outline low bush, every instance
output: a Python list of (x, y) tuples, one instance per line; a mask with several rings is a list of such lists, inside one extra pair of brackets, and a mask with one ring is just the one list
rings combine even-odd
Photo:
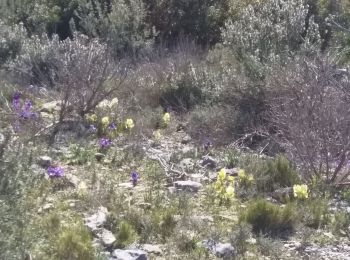
[(240, 217), (240, 221), (244, 221), (252, 225), (253, 232), (260, 234), (260, 233), (273, 236), (279, 236), (287, 234), (292, 231), (294, 228), (296, 212), (292, 204), (288, 204), (282, 208), (279, 206), (267, 201), (263, 199), (259, 199), (250, 203), (245, 211)]
[(68, 228), (64, 228), (58, 235), (57, 239), (57, 243), (54, 248), (54, 259), (81, 260), (91, 260), (95, 259), (94, 249), (92, 245), (92, 239), (89, 231), (84, 227), (70, 227)]
[(127, 221), (124, 220), (120, 222), (118, 226), (116, 235), (117, 241), (117, 246), (121, 248), (123, 248), (132, 243), (137, 239), (137, 234), (132, 225)]
[(273, 191), (278, 188), (285, 187), (291, 187), (299, 181), (299, 177), (295, 167), (287, 158), (282, 155), (278, 155), (275, 159), (268, 159), (262, 162), (260, 166), (257, 167), (261, 167), (259, 173), (255, 176), (257, 188), (260, 191), (265, 192), (269, 192)]
[(303, 204), (301, 205), (300, 210), (301, 211), (300, 216), (302, 216), (302, 220), (306, 226), (317, 229), (323, 227), (328, 224), (330, 223), (330, 213), (328, 209), (328, 202), (326, 199), (318, 198), (314, 198), (316, 199), (311, 199), (305, 200)]

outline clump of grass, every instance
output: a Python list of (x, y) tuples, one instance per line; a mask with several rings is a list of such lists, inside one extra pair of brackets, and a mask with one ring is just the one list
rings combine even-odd
[(277, 240), (267, 237), (266, 237), (261, 236), (257, 238), (257, 246), (259, 251), (262, 255), (271, 257), (273, 259), (280, 259), (282, 253), (281, 248), (283, 248), (283, 246), (281, 242)]
[(79, 226), (68, 227), (61, 230), (58, 235), (56, 243), (54, 247), (54, 259), (81, 260), (91, 260), (95, 259), (95, 256), (90, 233), (85, 227), (79, 225)]
[(248, 249), (248, 245), (249, 247), (247, 240), (250, 238), (251, 234), (251, 227), (245, 223), (240, 223), (238, 227), (232, 233), (230, 237), (230, 241), (232, 245), (234, 245), (235, 248), (238, 255), (242, 255), (243, 256)]
[(247, 208), (245, 212), (243, 212), (239, 219), (252, 225), (253, 232), (258, 234), (262, 233), (268, 235), (274, 236), (278, 236), (283, 235), (292, 231), (294, 227), (295, 221), (296, 212), (292, 204), (288, 204), (283, 208), (277, 205), (267, 201), (263, 199), (259, 199), (250, 203)]
[(326, 225), (330, 222), (330, 214), (328, 208), (328, 203), (326, 199), (322, 198), (317, 198), (313, 199), (306, 200), (303, 204), (300, 204), (300, 215), (303, 216), (303, 222), (304, 222), (306, 226), (317, 229)]
[(343, 211), (339, 211), (341, 212), (337, 212), (334, 214), (334, 218), (332, 220), (332, 227), (333, 233), (341, 235), (350, 235), (348, 227), (350, 227), (350, 216), (347, 212)]
[(152, 221), (154, 225), (156, 228), (156, 233), (160, 236), (163, 241), (165, 240), (172, 235), (177, 223), (174, 216), (176, 211), (172, 208), (158, 208), (152, 212)]
[(117, 247), (121, 248), (125, 248), (128, 245), (134, 242), (137, 238), (137, 234), (132, 225), (128, 222), (124, 220), (120, 222), (118, 226), (117, 237)]
[(299, 175), (294, 166), (286, 157), (282, 155), (278, 155), (273, 159), (267, 158), (269, 159), (256, 158), (252, 157), (250, 160), (251, 166), (245, 168), (248, 173), (252, 173), (255, 178), (257, 189), (260, 192), (269, 192), (273, 191), (278, 188), (285, 187), (291, 187), (295, 184), (299, 183)]

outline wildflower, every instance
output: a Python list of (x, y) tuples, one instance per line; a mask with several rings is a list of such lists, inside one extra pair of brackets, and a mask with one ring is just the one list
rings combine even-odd
[(105, 149), (109, 147), (112, 143), (111, 140), (110, 140), (107, 138), (101, 138), (99, 144), (101, 149)]
[(226, 176), (226, 171), (224, 168), (220, 170), (218, 174), (218, 180), (223, 180), (221, 181), (225, 180)]
[(212, 146), (212, 142), (210, 140), (206, 139), (203, 145), (203, 146), (206, 151)]
[(227, 178), (229, 182), (234, 183), (235, 177), (233, 176), (228, 176), (228, 178)]
[(112, 99), (109, 103), (109, 107), (111, 108), (116, 105), (118, 104), (118, 98), (116, 98)]
[(20, 98), (21, 94), (19, 92), (15, 92), (14, 97), (13, 95), (12, 105), (14, 109), (15, 110), (19, 110), (20, 108)]
[(97, 106), (97, 108), (101, 108), (102, 109), (108, 107), (109, 103), (109, 101), (108, 100), (104, 100), (100, 102)]
[(119, 99), (115, 98), (110, 101), (106, 99), (100, 102), (97, 106), (97, 108), (103, 109), (104, 108), (114, 108), (112, 107), (118, 104), (118, 100)]
[(131, 179), (134, 187), (135, 185), (136, 187), (139, 178), (139, 174), (135, 171), (132, 171), (131, 174)]
[(116, 130), (117, 128), (116, 124), (113, 122), (107, 127), (111, 130)]
[(163, 123), (167, 126), (170, 122), (170, 113), (166, 112), (163, 116)]
[(305, 199), (308, 198), (308, 186), (305, 184), (301, 185), (294, 185), (293, 187), (294, 197), (301, 199)]
[(64, 176), (64, 171), (62, 167), (56, 166), (49, 166), (47, 170), (47, 172), (50, 178), (51, 177), (60, 177)]
[(238, 177), (241, 179), (245, 179), (247, 177), (245, 173), (244, 169), (240, 169), (238, 172)]
[(157, 130), (153, 132), (153, 137), (154, 135), (155, 140), (158, 140), (156, 141), (160, 140), (161, 136), (161, 134), (160, 130)]
[(134, 124), (133, 120), (129, 118), (130, 119), (126, 119), (125, 123), (125, 127), (128, 129), (130, 129), (134, 128)]
[(36, 113), (32, 112), (32, 102), (30, 100), (26, 100), (23, 107), (21, 112), (20, 113), (20, 117), (23, 119), (29, 119), (35, 117), (36, 117)]
[(89, 131), (92, 133), (96, 133), (97, 131), (97, 127), (96, 129), (95, 125), (91, 124), (89, 127)]
[(86, 117), (87, 121), (91, 123), (95, 123), (97, 121), (97, 117), (96, 114), (91, 114), (93, 115), (87, 115)]
[(235, 191), (233, 185), (229, 185), (226, 189), (226, 195), (228, 199), (229, 197), (229, 199), (234, 197), (234, 193)]
[(103, 127), (107, 127), (110, 123), (109, 118), (110, 117), (106, 116), (102, 118), (101, 121)]
[(85, 196), (87, 193), (88, 188), (85, 182), (83, 181), (81, 182), (80, 182), (77, 188), (78, 194), (81, 196)]

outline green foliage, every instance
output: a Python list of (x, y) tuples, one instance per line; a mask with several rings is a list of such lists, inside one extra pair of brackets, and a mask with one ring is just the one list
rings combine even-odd
[[(302, 0), (295, 1), (293, 0), (284, 1), (276, 0), (262, 1), (258, 6), (247, 6), (241, 13), (240, 18), (234, 21), (230, 20), (225, 23), (225, 27), (222, 31), (222, 36), (224, 45), (228, 46), (235, 52), (235, 56), (243, 63), (253, 78), (263, 78), (268, 69), (268, 64), (275, 63), (284, 64), (288, 57), (289, 53), (298, 50), (301, 44), (309, 44), (309, 41), (317, 42), (318, 36), (317, 26), (313, 21), (307, 17), (307, 7)], [(308, 35), (305, 37), (305, 20), (309, 19)]]
[(157, 0), (145, 0), (149, 15), (146, 17), (149, 22), (159, 33), (158, 37), (159, 41), (164, 41), (170, 45), (183, 36), (194, 40), (203, 45), (209, 44), (213, 44), (219, 41), (220, 37), (220, 29), (223, 25), (227, 15), (227, 1), (225, 0), (220, 1), (208, 0), (193, 0), (183, 1), (171, 0), (167, 1)]
[(133, 227), (128, 221), (124, 220), (119, 223), (117, 233), (116, 235), (117, 239), (117, 246), (121, 248), (123, 248), (132, 243), (137, 239), (137, 234)]
[(269, 159), (261, 161), (261, 164), (256, 166), (259, 168), (257, 176), (255, 177), (258, 190), (264, 192), (269, 192), (281, 187), (290, 187), (299, 182), (299, 177), (297, 172), (294, 166), (287, 158), (282, 155), (278, 155), (275, 159)]
[(272, 238), (268, 237), (259, 236), (257, 239), (257, 243), (258, 249), (259, 251), (262, 255), (271, 257), (273, 259), (279, 259), (281, 258), (283, 245), (280, 241)]
[(177, 111), (184, 112), (193, 109), (197, 105), (203, 102), (204, 96), (201, 90), (199, 83), (196, 79), (196, 72), (192, 64), (190, 64), (186, 67), (184, 72), (176, 72), (169, 75), (170, 77), (168, 84), (163, 93), (161, 97), (161, 105), (166, 108), (169, 107)]
[(226, 168), (230, 169), (238, 166), (240, 153), (238, 150), (229, 150), (225, 155), (225, 164)]
[(254, 232), (258, 234), (261, 233), (274, 236), (283, 235), (284, 232), (288, 232), (293, 231), (296, 213), (293, 204), (288, 204), (283, 208), (279, 206), (267, 201), (263, 199), (258, 199), (258, 200), (251, 202), (248, 206), (245, 212), (240, 216), (240, 220), (249, 223), (252, 227)]
[(21, 50), (23, 42), (25, 41), (27, 35), (25, 29), (24, 29), (22, 24), (17, 25), (9, 26), (2, 21), (0, 19), (0, 38), (2, 39), (0, 43), (0, 67), (8, 61), (15, 58)]
[(197, 249), (197, 244), (198, 242), (196, 238), (194, 237), (189, 236), (186, 232), (180, 232), (176, 234), (176, 245), (178, 249), (182, 252), (185, 252), (190, 253), (195, 250)]
[(300, 216), (301, 215), (306, 226), (317, 229), (323, 227), (329, 223), (330, 221), (330, 213), (328, 209), (328, 200), (321, 198), (316, 198), (314, 199), (310, 199), (305, 201), (300, 208), (301, 212)]
[(339, 234), (343, 236), (349, 236), (350, 234), (349, 225), (350, 227), (350, 217), (348, 212), (344, 211), (338, 211), (340, 212), (335, 212), (331, 222), (331, 226), (333, 231), (335, 234)]
[(144, 4), (141, 0), (133, 0), (129, 1), (121, 0), (113, 0), (108, 4), (101, 2), (86, 0), (86, 5), (80, 5), (77, 10), (77, 14), (80, 19), (78, 25), (84, 29), (82, 30), (90, 36), (95, 37), (99, 36), (101, 38), (105, 41), (116, 56), (126, 56), (130, 55), (136, 57), (144, 51), (152, 47), (153, 41), (152, 31), (150, 27), (146, 22), (146, 12)]
[(94, 254), (94, 250), (92, 245), (92, 241), (90, 233), (85, 227), (79, 226), (72, 226), (74, 227), (63, 228), (58, 235), (57, 239), (57, 243), (54, 248), (54, 258), (58, 260), (59, 259), (76, 260), (91, 260), (95, 259)]
[(244, 223), (240, 223), (238, 227), (233, 231), (230, 237), (231, 244), (234, 246), (236, 250), (238, 255), (242, 255), (243, 256), (248, 249), (248, 244), (247, 240), (251, 237), (251, 227), (248, 225)]
[(94, 151), (92, 150), (87, 149), (87, 148), (82, 146), (78, 144), (72, 144), (69, 146), (69, 150), (67, 154), (65, 154), (65, 158), (70, 165), (82, 165), (92, 160), (94, 155)]
[(158, 208), (152, 212), (152, 222), (156, 229), (156, 233), (160, 236), (162, 240), (165, 240), (172, 235), (174, 230), (176, 226), (176, 222), (174, 218), (175, 212), (174, 208), (165, 208), (161, 207), (163, 208)]

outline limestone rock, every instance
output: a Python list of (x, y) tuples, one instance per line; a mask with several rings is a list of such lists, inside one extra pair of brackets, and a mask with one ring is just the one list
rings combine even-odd
[(95, 231), (102, 227), (105, 222), (106, 222), (107, 218), (108, 212), (107, 208), (101, 206), (96, 213), (92, 214), (92, 215), (85, 218), (84, 217), (85, 224), (91, 231)]
[(148, 253), (151, 254), (160, 255), (162, 254), (162, 250), (159, 245), (145, 244), (143, 246), (142, 244), (142, 249)]
[(111, 259), (120, 260), (147, 260), (147, 255), (145, 251), (137, 249), (131, 250), (127, 250), (117, 249), (113, 251), (112, 256), (113, 258)]
[(38, 165), (39, 165), (44, 168), (45, 168), (49, 167), (52, 163), (52, 158), (48, 156), (40, 156), (38, 159)]
[(113, 245), (113, 244), (116, 240), (116, 238), (111, 231), (108, 230), (103, 228), (98, 234), (97, 236), (99, 237), (102, 243), (105, 247), (109, 247)]
[(213, 169), (215, 169), (217, 166), (217, 162), (213, 157), (209, 156), (204, 156), (202, 159), (202, 164), (201, 162), (202, 166), (203, 166)]

